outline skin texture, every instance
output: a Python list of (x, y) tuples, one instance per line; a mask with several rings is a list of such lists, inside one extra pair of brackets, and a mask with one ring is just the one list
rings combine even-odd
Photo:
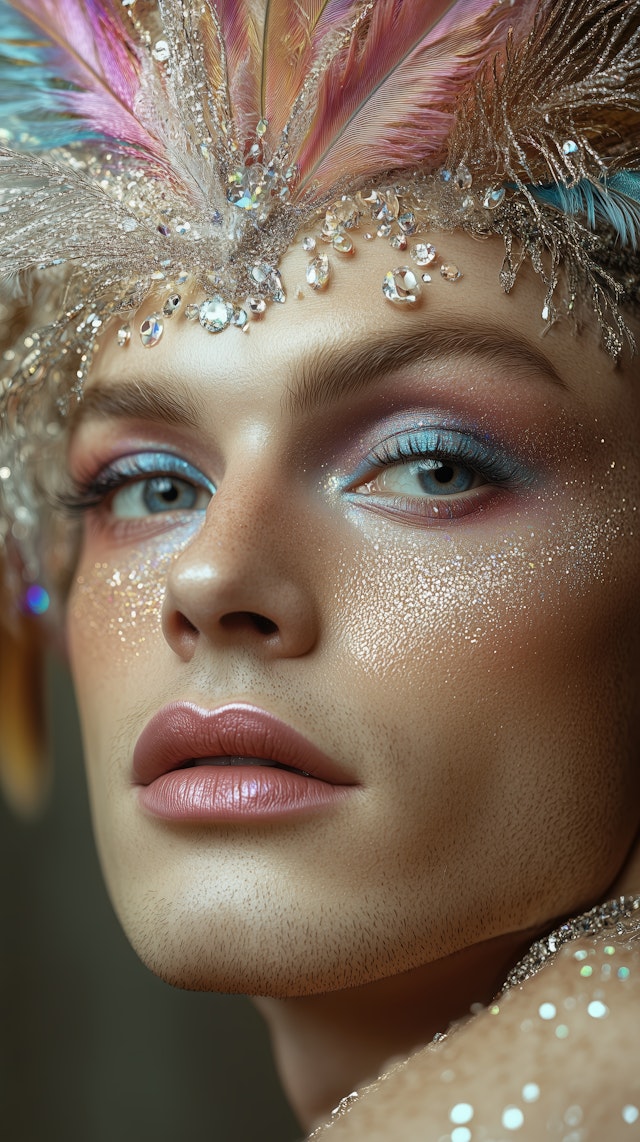
[[(510, 298), (497, 285), (501, 246), (454, 234), (429, 238), (465, 275), (453, 285), (434, 274), (418, 307), (394, 307), (383, 299), (379, 284), (399, 257), (382, 242), (360, 243), (354, 260), (335, 261), (334, 281), (324, 296), (304, 287), (305, 254), (293, 248), (282, 265), (290, 297), (244, 335), (232, 329), (215, 337), (174, 317), (159, 348), (119, 350), (107, 336), (91, 384), (112, 391), (133, 380), (194, 409), (192, 425), (91, 413), (91, 400), (70, 444), (69, 467), (76, 479), (91, 477), (114, 458), (158, 449), (185, 458), (217, 488), (206, 511), (116, 520), (114, 499), (86, 515), (83, 547), (68, 606), (68, 646), (81, 714), (97, 842), (110, 894), (131, 943), (150, 968), (175, 985), (262, 995), (285, 1085), (307, 1124), (394, 1053), (409, 1051), (496, 990), (509, 966), (539, 931), (607, 896), (632, 857), (640, 819), (637, 698), (640, 670), (638, 393), (632, 363), (614, 368), (587, 327), (578, 340), (563, 322), (541, 339), (541, 283), (525, 272)], [(204, 826), (167, 824), (142, 813), (132, 786), (131, 761), (136, 739), (154, 712), (178, 698), (212, 709), (232, 701), (250, 702), (276, 714), (330, 754), (357, 788), (341, 804), (301, 820)], [(480, 440), (490, 455), (506, 454), (508, 477), (461, 494), (459, 518), (449, 519), (444, 501), (426, 497), (403, 506), (399, 467), (380, 475), (362, 463), (384, 440), (426, 424)], [(424, 360), (387, 368), (373, 384), (374, 344), (420, 337)], [(329, 401), (343, 354), (356, 344), (365, 350), (359, 390)], [(291, 399), (323, 368), (324, 405), (290, 412)], [(640, 891), (634, 865), (624, 887)], [(461, 347), (458, 334), (473, 331), (473, 346)]]

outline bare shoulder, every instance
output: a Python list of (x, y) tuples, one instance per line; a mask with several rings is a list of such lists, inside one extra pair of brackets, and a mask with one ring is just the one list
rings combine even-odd
[(471, 1142), (478, 1140), (536, 1142), (549, 1138), (572, 1142), (639, 1142), (640, 1128), (640, 933), (635, 939), (581, 940), (567, 944), (544, 970), (449, 1035), (443, 1042), (423, 1049), (371, 1087), (325, 1131), (332, 1141), (366, 1139), (370, 1142)]

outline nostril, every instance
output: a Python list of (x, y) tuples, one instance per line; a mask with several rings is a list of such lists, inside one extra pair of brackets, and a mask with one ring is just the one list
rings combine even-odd
[(272, 634), (276, 632), (278, 628), (276, 623), (266, 617), (256, 613), (248, 612), (249, 616), (259, 631), (264, 634)]

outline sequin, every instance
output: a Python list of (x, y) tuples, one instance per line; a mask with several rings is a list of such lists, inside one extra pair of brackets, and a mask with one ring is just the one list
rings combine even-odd
[(513, 1131), (519, 1129), (524, 1124), (524, 1115), (520, 1108), (513, 1106), (509, 1106), (504, 1109), (501, 1120), (502, 1125), (505, 1129)]
[(449, 1114), (450, 1121), (457, 1125), (465, 1124), (471, 1121), (474, 1113), (473, 1106), (467, 1103), (457, 1103), (451, 1110)]
[(593, 972), (593, 969), (591, 965), (585, 965), (580, 968), (580, 976), (584, 978), (590, 978)]

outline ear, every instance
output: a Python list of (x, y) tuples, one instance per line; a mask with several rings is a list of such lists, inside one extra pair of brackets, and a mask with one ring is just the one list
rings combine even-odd
[(45, 642), (36, 619), (25, 615), (18, 615), (8, 631), (5, 625), (0, 626), (0, 789), (15, 812), (24, 817), (34, 817), (43, 806), (50, 786), (51, 769), (46, 728), (44, 668), (45, 660)]

